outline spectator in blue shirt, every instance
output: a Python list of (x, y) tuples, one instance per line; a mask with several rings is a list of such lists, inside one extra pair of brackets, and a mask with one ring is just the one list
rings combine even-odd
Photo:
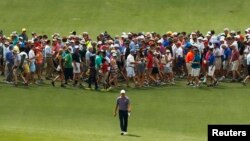
[(198, 78), (200, 74), (200, 62), (201, 58), (199, 54), (199, 50), (196, 48), (193, 49), (193, 50), (195, 54), (194, 58), (192, 62), (192, 66), (191, 64), (192, 69), (191, 76), (195, 79), (195, 83), (194, 87), (199, 87), (199, 80)]
[(216, 86), (218, 82), (217, 79), (216, 79), (214, 74), (215, 70), (215, 56), (213, 52), (213, 48), (209, 48), (209, 53), (210, 55), (208, 59), (208, 73), (207, 78), (208, 76), (211, 80), (211, 83), (207, 86)]
[(223, 44), (223, 45), (220, 46), (224, 49), (224, 53), (222, 57), (222, 64), (223, 68), (222, 72), (222, 76), (219, 80), (219, 81), (223, 81), (228, 74), (230, 72), (228, 71), (230, 67), (229, 60), (230, 60), (232, 51), (231, 50), (227, 45)]
[(5, 73), (6, 75), (6, 80), (8, 83), (12, 81), (13, 79), (13, 74), (12, 70), (14, 63), (14, 57), (13, 53), (12, 49), (13, 51), (13, 46), (9, 46), (9, 50), (6, 54), (6, 58), (5, 56), (6, 60), (6, 65), (7, 69)]

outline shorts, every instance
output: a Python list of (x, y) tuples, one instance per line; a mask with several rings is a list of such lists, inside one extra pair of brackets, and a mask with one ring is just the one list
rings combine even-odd
[(36, 67), (35, 62), (31, 62), (30, 65), (30, 72), (33, 73), (36, 71)]
[(28, 64), (27, 63), (23, 65), (24, 73), (27, 73), (25, 74), (30, 73), (30, 69)]
[(214, 76), (215, 68), (215, 66), (213, 65), (211, 66), (209, 66), (208, 71), (208, 76)]
[(152, 72), (152, 74), (158, 74), (159, 73), (159, 69), (157, 67), (153, 67)]
[(122, 61), (118, 61), (116, 62), (119, 70), (122, 70), (124, 66), (124, 62)]
[(127, 75), (127, 77), (134, 77), (135, 76), (135, 72), (133, 67), (126, 67)]
[[(4, 65), (4, 59), (2, 57), (0, 57), (0, 66), (3, 66)], [(1, 56), (1, 55), (0, 55)]]
[(222, 62), (220, 57), (217, 57), (215, 63), (215, 70), (220, 70), (222, 65)]
[(200, 73), (200, 68), (192, 68), (192, 71), (191, 76), (196, 77), (198, 77)]
[(36, 64), (36, 71), (42, 71), (42, 68), (43, 64)]
[(250, 65), (247, 65), (248, 75), (250, 75)]
[(103, 75), (102, 73), (102, 77), (101, 81), (103, 84), (107, 84), (107, 79), (109, 74), (108, 73), (104, 73)]
[(244, 61), (243, 62), (244, 58), (243, 60), (243, 55), (240, 55), (239, 59), (240, 57), (240, 61), (239, 64), (242, 65), (243, 65)]
[(183, 64), (183, 58), (182, 57), (178, 57), (177, 60), (176, 67), (178, 67), (178, 68), (182, 66)]
[(164, 73), (172, 73), (172, 67), (164, 66)]
[(137, 68), (137, 72), (139, 75), (143, 75), (145, 72), (145, 67), (143, 66), (138, 66)]
[(233, 61), (231, 67), (232, 65), (232, 71), (237, 71), (239, 66), (239, 61), (237, 60), (238, 61)]
[(228, 63), (228, 61), (223, 61), (222, 64), (223, 70), (231, 70), (231, 67)]
[(80, 63), (76, 62), (76, 68), (75, 66), (72, 62), (73, 69), (73, 73), (80, 73), (81, 71), (80, 67)]
[(186, 67), (188, 72), (188, 75), (191, 75), (192, 71), (191, 63), (186, 63)]

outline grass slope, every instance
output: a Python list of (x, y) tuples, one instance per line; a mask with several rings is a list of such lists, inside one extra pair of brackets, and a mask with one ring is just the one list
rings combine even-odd
[(123, 137), (119, 135), (119, 126), (118, 118), (112, 116), (116, 97), (120, 94), (117, 89), (107, 93), (91, 91), (81, 90), (73, 88), (62, 89), (58, 87), (54, 88), (50, 86), (46, 85), (40, 87), (34, 86), (27, 88), (22, 87), (16, 88), (1, 83), (0, 92), (0, 141), (58, 141), (100, 141), (121, 140), (142, 141), (161, 141), (165, 140), (178, 141), (205, 141), (207, 134), (207, 124), (245, 124), (249, 123), (249, 96), (250, 89), (239, 84), (231, 84), (225, 83), (214, 89), (203, 87), (199, 89), (195, 89), (185, 86), (184, 82), (179, 82), (177, 86), (171, 87), (167, 87), (140, 89), (128, 89), (127, 92), (132, 102), (133, 111), (129, 121), (129, 131), (132, 136)]
[(119, 34), (124, 31), (126, 32), (131, 31), (154, 31), (164, 33), (169, 30), (176, 31), (192, 31), (199, 29), (204, 32), (213, 29), (217, 31), (221, 31), (226, 27), (236, 30), (243, 30), (247, 27), (249, 27), (249, 21), (250, 15), (248, 14), (248, 0), (229, 0), (225, 1), (211, 0), (148, 0), (128, 0), (124, 1), (118, 0), (90, 0), (9, 0), (7, 1), (0, 1), (1, 17), (0, 27), (7, 33), (16, 30), (20, 32), (22, 27), (27, 27), (29, 34), (33, 31), (40, 33), (44, 33), (51, 34), (55, 32), (59, 32), (65, 35), (68, 35), (70, 31), (75, 30), (79, 33), (85, 31), (90, 32), (94, 39), (98, 33), (104, 32), (106, 30), (113, 34)]

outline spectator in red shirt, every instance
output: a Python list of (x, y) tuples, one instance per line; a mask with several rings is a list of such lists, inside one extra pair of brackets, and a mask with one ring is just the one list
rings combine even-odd
[(107, 80), (109, 73), (109, 69), (108, 71), (109, 65), (106, 59), (104, 57), (102, 60), (101, 71), (100, 69), (101, 78), (102, 76), (101, 82), (103, 85), (104, 90), (107, 90), (108, 88)]
[(239, 77), (240, 75), (240, 74), (238, 70), (239, 65), (239, 61), (240, 57), (239, 52), (236, 48), (236, 46), (232, 44), (231, 46), (232, 52), (231, 58), (229, 64), (231, 64), (232, 68), (231, 66), (232, 70), (233, 76), (232, 82), (235, 82), (236, 80), (236, 73)]
[(149, 79), (149, 81), (153, 81), (153, 82), (157, 83), (156, 79), (152, 76), (153, 64), (153, 54), (151, 50), (148, 50), (147, 61), (147, 76)]

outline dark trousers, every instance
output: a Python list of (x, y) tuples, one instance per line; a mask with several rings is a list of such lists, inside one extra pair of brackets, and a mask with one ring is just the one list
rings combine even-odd
[(12, 68), (14, 64), (10, 63), (8, 63), (6, 64), (5, 73), (6, 77), (6, 81), (11, 82), (12, 82), (13, 78), (13, 73)]
[(119, 115), (120, 125), (121, 131), (126, 132), (127, 132), (128, 120), (128, 111), (125, 111), (119, 110)]
[(89, 88), (91, 88), (92, 81), (93, 83), (94, 81), (95, 87), (95, 89), (98, 89), (98, 85), (96, 77), (96, 70), (94, 68), (90, 68), (90, 74), (88, 80)]
[(64, 68), (64, 74), (66, 83), (68, 79), (72, 79), (73, 81), (73, 68)]

